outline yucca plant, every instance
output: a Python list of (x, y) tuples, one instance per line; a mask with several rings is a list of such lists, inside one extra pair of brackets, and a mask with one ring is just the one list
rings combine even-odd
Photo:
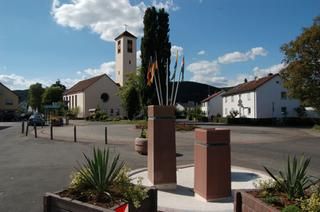
[(302, 197), (304, 195), (304, 191), (311, 183), (310, 175), (309, 177), (307, 174), (307, 169), (310, 163), (311, 159), (312, 158), (306, 158), (303, 156), (298, 159), (297, 159), (295, 155), (292, 160), (288, 155), (287, 166), (285, 170), (286, 171), (279, 171), (279, 176), (275, 176), (270, 170), (265, 167), (264, 168), (269, 175), (274, 179), (279, 186), (283, 192), (285, 192), (290, 200), (296, 198)]
[(102, 149), (104, 150), (93, 148), (93, 158), (91, 159), (84, 154), (85, 162), (78, 170), (85, 184), (89, 184), (92, 188), (96, 195), (97, 200), (101, 199), (105, 196), (110, 196), (108, 190), (117, 177), (124, 164), (123, 162), (119, 161), (119, 153), (112, 157), (111, 158), (109, 149)]

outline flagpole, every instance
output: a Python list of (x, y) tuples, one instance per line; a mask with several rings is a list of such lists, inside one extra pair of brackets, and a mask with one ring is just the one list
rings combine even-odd
[(177, 94), (179, 86), (180, 80), (181, 76), (180, 78), (181, 74), (181, 72), (180, 70), (179, 77), (177, 83), (177, 85), (175, 94), (174, 98), (173, 105), (175, 105), (176, 101)]
[(168, 58), (167, 60), (167, 65), (166, 69), (167, 67), (166, 72), (166, 104), (168, 107), (168, 73), (169, 69)]
[(157, 59), (157, 53), (156, 56), (156, 62), (158, 70), (157, 73), (159, 84), (159, 88), (160, 94), (159, 92), (160, 96), (161, 104), (159, 105), (163, 105), (162, 90), (161, 81), (159, 73), (160, 70), (159, 69)]
[(174, 95), (175, 91), (174, 93), (175, 83), (176, 85), (175, 79), (176, 71), (178, 60), (178, 51), (177, 49), (176, 58), (176, 59), (174, 67), (174, 72), (171, 80), (173, 80), (171, 92), (170, 99), (170, 105), (173, 105)]
[[(184, 64), (185, 66), (184, 62), (185, 64), (184, 59), (184, 55), (182, 59), (181, 69), (179, 75), (178, 83), (177, 86), (174, 100), (174, 104), (175, 106), (177, 94), (180, 82), (183, 80), (184, 76)], [(181, 79), (180, 81), (180, 77), (181, 75)]]
[[(157, 83), (155, 83), (156, 88), (156, 92), (158, 100), (159, 106), (161, 104), (160, 100), (159, 93), (157, 85)], [(150, 56), (150, 59), (149, 64), (152, 64), (152, 56)], [(154, 77), (156, 81), (156, 77), (154, 75)], [(151, 71), (152, 71), (152, 70), (151, 69)]]

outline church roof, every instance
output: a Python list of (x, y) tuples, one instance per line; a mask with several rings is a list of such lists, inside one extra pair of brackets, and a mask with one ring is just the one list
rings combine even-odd
[(73, 86), (64, 93), (64, 95), (66, 95), (82, 92), (85, 90), (100, 79), (105, 76), (107, 75), (103, 74), (92, 78), (80, 81)]
[(124, 32), (120, 34), (120, 35), (115, 38), (115, 40), (117, 40), (122, 37), (125, 36), (127, 37), (138, 38), (134, 36), (134, 35), (127, 31), (124, 31)]
[(278, 74), (272, 75), (274, 74), (271, 74), (267, 76), (262, 78), (250, 81), (245, 83), (239, 84), (239, 85), (235, 87), (223, 94), (223, 96), (227, 96), (231, 95), (238, 94), (242, 93), (256, 90), (256, 89), (264, 84), (276, 76), (278, 76)]

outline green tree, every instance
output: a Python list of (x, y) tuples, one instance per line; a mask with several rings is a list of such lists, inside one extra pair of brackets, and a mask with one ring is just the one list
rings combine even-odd
[(62, 102), (63, 100), (63, 92), (64, 92), (63, 88), (53, 85), (45, 89), (44, 94), (43, 92), (43, 97), (42, 102), (44, 105), (48, 105), (54, 103)]
[(130, 73), (128, 76), (128, 80), (125, 82), (124, 86), (121, 87), (119, 93), (121, 100), (122, 107), (127, 111), (128, 117), (131, 120), (137, 115), (140, 113), (141, 109), (141, 105), (140, 88), (139, 78), (135, 73)]
[(60, 83), (62, 82), (58, 79), (55, 83), (50, 86), (59, 87), (64, 91), (66, 90), (66, 86)]
[(28, 93), (28, 105), (34, 110), (39, 109), (37, 110), (41, 110), (42, 94), (43, 96), (44, 90), (44, 89), (40, 83), (36, 83), (31, 85), (30, 85)]
[[(150, 58), (154, 59), (157, 55), (157, 59), (162, 87), (163, 90), (165, 86), (166, 68), (167, 58), (170, 65), (171, 48), (171, 44), (169, 41), (169, 16), (167, 12), (163, 9), (158, 10), (154, 7), (150, 7), (145, 11), (144, 20), (144, 35), (141, 41), (141, 64), (140, 81), (143, 83), (141, 92), (142, 100), (142, 105), (144, 106), (157, 103), (155, 87), (154, 84), (150, 87), (147, 86), (147, 74)], [(165, 92), (163, 91), (163, 97), (165, 96)]]
[(284, 84), (288, 89), (290, 96), (297, 98), (301, 100), (303, 104), (314, 107), (320, 112), (320, 42), (320, 16), (315, 18), (312, 26), (308, 28), (304, 28), (303, 31), (297, 38), (282, 46), (281, 49), (285, 56), (284, 62), (287, 64), (287, 67), (283, 69), (280, 73), (284, 80)]

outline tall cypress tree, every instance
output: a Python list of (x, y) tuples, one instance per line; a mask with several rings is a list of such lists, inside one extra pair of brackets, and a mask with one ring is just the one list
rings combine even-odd
[(141, 93), (143, 106), (146, 106), (150, 104), (157, 104), (157, 100), (155, 87), (154, 82), (152, 86), (150, 87), (147, 86), (147, 74), (149, 62), (151, 57), (154, 58), (157, 56), (158, 65), (162, 88), (163, 100), (165, 96), (165, 91), (164, 91), (166, 79), (166, 71), (165, 73), (167, 60), (168, 58), (170, 65), (171, 48), (171, 44), (169, 41), (169, 14), (163, 9), (158, 10), (154, 7), (150, 7), (145, 11), (144, 20), (144, 35), (141, 41), (141, 69), (140, 78), (142, 86)]

